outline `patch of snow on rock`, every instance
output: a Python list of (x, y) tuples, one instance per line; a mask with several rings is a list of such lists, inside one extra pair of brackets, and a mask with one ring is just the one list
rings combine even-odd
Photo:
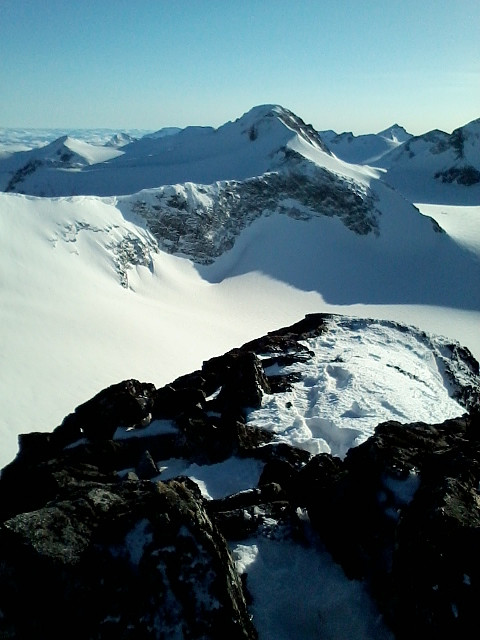
[(308, 361), (283, 367), (281, 373), (299, 373), (302, 380), (291, 384), (291, 390), (281, 394), (264, 395), (261, 408), (250, 412), (248, 419), (250, 423), (274, 432), (278, 439), (316, 454), (324, 452), (343, 457), (350, 448), (360, 444), (373, 434), (375, 427), (381, 422), (392, 420), (408, 423), (413, 421), (438, 422), (461, 415), (466, 411), (451, 395), (453, 391), (450, 380), (445, 377), (440, 339), (433, 343), (424, 333), (389, 322), (332, 317), (329, 321), (329, 331), (316, 338), (309, 339), (304, 343), (314, 353)]

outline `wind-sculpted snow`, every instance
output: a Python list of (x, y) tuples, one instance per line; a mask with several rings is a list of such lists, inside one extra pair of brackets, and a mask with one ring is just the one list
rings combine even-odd
[(463, 408), (472, 409), (478, 405), (478, 364), (467, 350), (441, 337), (427, 335), (417, 329), (393, 322), (345, 318), (332, 316), (325, 321), (327, 331), (304, 341), (307, 355), (302, 360), (279, 365), (273, 350), (266, 350), (263, 357), (268, 375), (278, 375), (290, 379), (289, 388), (282, 394), (264, 395), (261, 407), (249, 413), (248, 423), (273, 432), (278, 441), (292, 444), (314, 454), (329, 453), (343, 458), (349, 449), (360, 444), (372, 435), (377, 424), (388, 420), (436, 422), (461, 415)]
[(374, 195), (364, 186), (315, 166), (311, 165), (308, 171), (288, 171), (273, 173), (243, 181), (227, 181), (205, 186), (189, 183), (164, 187), (151, 192), (142, 192), (142, 198), (122, 200), (137, 214), (142, 216), (162, 249), (171, 253), (188, 256), (198, 263), (209, 264), (233, 246), (236, 237), (248, 226), (262, 215), (283, 214), (296, 219), (305, 220), (320, 216), (337, 217), (351, 230), (358, 234), (378, 233), (377, 213)]

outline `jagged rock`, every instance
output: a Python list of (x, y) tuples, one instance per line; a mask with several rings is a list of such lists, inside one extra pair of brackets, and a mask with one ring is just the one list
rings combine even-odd
[(230, 456), (235, 455), (243, 456), (251, 454), (261, 445), (273, 441), (273, 435), (269, 432), (249, 426), (238, 420), (229, 418), (210, 416), (199, 409), (196, 413), (191, 413), (180, 416), (176, 421), (184, 437), (184, 456), (199, 463), (209, 464), (223, 460)]
[(126, 380), (105, 389), (89, 400), (76, 408), (74, 413), (66, 417), (61, 426), (63, 433), (68, 429), (74, 434), (80, 429), (83, 435), (92, 440), (110, 440), (118, 427), (126, 427), (133, 428), (146, 425), (153, 406), (154, 385), (140, 382), (136, 380)]
[(200, 493), (194, 484), (186, 478), (156, 484), (146, 481), (113, 482), (104, 476), (102, 482), (79, 482), (72, 475), (62, 488), (59, 497), (37, 510), (20, 514), (4, 522), (0, 530), (1, 602), (0, 634), (4, 637), (33, 639), (69, 637), (94, 638), (170, 638), (175, 637), (253, 639), (256, 634), (247, 612), (241, 584), (225, 541), (205, 511)]
[(407, 425), (391, 422), (379, 425), (374, 435), (361, 445), (349, 451), (343, 462), (324, 453), (313, 458), (297, 475), (295, 496), (306, 504), (312, 522), (333, 555), (351, 577), (368, 579), (398, 638), (412, 637), (412, 633), (422, 637), (438, 637), (445, 632), (452, 637), (466, 637), (467, 630), (476, 617), (476, 603), (480, 590), (480, 564), (475, 551), (480, 543), (480, 502), (477, 497), (480, 475), (480, 446), (478, 440), (469, 440), (467, 434), (475, 430), (468, 416), (434, 425), (415, 423)]
[(202, 186), (191, 183), (162, 187), (156, 190), (154, 198), (148, 201), (144, 198), (131, 200), (128, 205), (134, 213), (143, 217), (150, 231), (164, 251), (191, 256), (199, 264), (209, 264), (232, 247), (241, 231), (263, 215), (280, 214), (305, 221), (318, 216), (338, 217), (349, 229), (359, 234), (378, 233), (378, 212), (376, 208), (377, 197), (371, 189), (364, 187), (358, 183), (319, 167), (292, 149), (285, 147), (279, 151), (283, 158), (277, 170), (241, 181), (233, 180), (218, 182), (209, 186)]
[[(72, 636), (71, 627), (83, 638), (224, 638), (254, 638), (255, 633), (247, 613), (241, 586), (222, 536), (237, 541), (252, 535), (302, 540), (300, 523), (306, 509), (315, 532), (349, 577), (361, 579), (370, 587), (397, 638), (438, 636), (465, 637), (468, 625), (474, 623), (480, 583), (480, 563), (477, 559), (480, 530), (480, 419), (476, 378), (479, 363), (456, 345), (446, 346), (442, 368), (469, 414), (438, 424), (386, 422), (377, 426), (374, 436), (348, 452), (344, 460), (325, 453), (316, 456), (276, 439), (274, 434), (247, 423), (249, 408), (260, 406), (263, 394), (280, 393), (294, 382), (295, 371), (284, 375), (265, 375), (271, 366), (306, 362), (313, 355), (302, 341), (325, 331), (325, 314), (312, 314), (303, 320), (203, 363), (202, 369), (179, 378), (161, 389), (133, 380), (113, 385), (76, 409), (52, 434), (34, 433), (20, 436), (20, 453), (0, 477), (0, 637), (48, 638)], [(205, 504), (195, 484), (185, 478), (154, 484), (159, 471), (155, 461), (177, 458), (210, 466), (231, 456), (250, 457), (265, 463), (257, 487)], [(166, 430), (144, 427), (150, 418), (171, 420)], [(73, 627), (59, 620), (54, 612), (64, 610)]]
[(204, 391), (200, 388), (194, 387), (176, 388), (172, 385), (168, 385), (157, 390), (154, 396), (153, 414), (155, 418), (174, 418), (187, 413), (194, 408), (201, 408), (204, 406), (206, 397)]
[(261, 404), (263, 393), (270, 393), (269, 383), (259, 359), (253, 351), (239, 350), (210, 360), (203, 365), (203, 370), (208, 374), (215, 373), (221, 382), (221, 388), (216, 398), (209, 404), (213, 409), (231, 414), (236, 410), (240, 411), (245, 408), (259, 408)]
[(266, 484), (260, 488), (242, 492), (223, 499), (213, 500), (206, 504), (209, 513), (213, 515), (224, 536), (228, 539), (239, 541), (250, 536), (259, 530), (270, 527), (277, 528), (281, 526), (286, 526), (292, 531), (298, 528), (298, 517), (292, 504), (288, 502), (286, 494), (278, 484)]
[(274, 483), (284, 489), (288, 494), (291, 490), (296, 471), (294, 467), (290, 462), (283, 460), (273, 460), (266, 463), (260, 476), (259, 481), (259, 487), (263, 487), (268, 486)]
[(146, 480), (151, 479), (160, 474), (160, 472), (149, 451), (147, 450), (143, 452), (143, 453), (136, 467), (135, 472), (139, 479)]

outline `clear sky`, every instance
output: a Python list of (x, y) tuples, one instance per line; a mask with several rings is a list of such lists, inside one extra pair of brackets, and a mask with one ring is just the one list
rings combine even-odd
[(480, 116), (480, 0), (0, 0), (0, 127), (94, 127), (158, 129), (165, 126), (220, 125), (259, 104), (276, 103), (288, 108), (318, 129), (351, 130), (356, 134), (380, 131), (396, 121), (416, 135), (438, 127), (448, 132)]

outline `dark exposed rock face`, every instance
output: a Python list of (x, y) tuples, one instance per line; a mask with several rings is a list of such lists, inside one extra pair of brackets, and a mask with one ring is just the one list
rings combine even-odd
[(440, 180), (445, 183), (455, 183), (466, 186), (471, 186), (480, 182), (480, 171), (470, 165), (466, 165), (461, 167), (451, 167), (444, 171), (435, 173), (435, 178)]
[[(191, 256), (198, 264), (209, 264), (233, 246), (238, 235), (254, 221), (261, 217), (277, 213), (302, 220), (320, 216), (337, 217), (351, 230), (361, 235), (372, 233), (378, 234), (378, 213), (373, 192), (363, 189), (359, 184), (318, 167), (290, 149), (283, 149), (284, 160), (279, 171), (241, 181), (232, 181), (219, 182), (209, 188), (191, 184), (163, 187), (155, 194), (154, 202), (137, 199), (129, 205), (135, 213), (144, 218), (150, 231), (155, 237), (163, 251)], [(173, 187), (179, 192), (172, 193)]]
[(0, 589), (3, 615), (0, 625), (2, 637), (23, 638), (49, 638), (72, 637), (91, 638), (220, 638), (229, 637), (241, 639), (255, 638), (256, 634), (246, 610), (242, 588), (224, 539), (205, 511), (201, 496), (195, 484), (185, 478), (154, 484), (148, 481), (130, 480), (120, 482), (100, 475), (95, 479), (78, 480), (72, 476), (55, 500), (32, 512), (20, 514), (4, 522), (0, 533), (2, 553)]
[[(256, 633), (246, 606), (247, 595), (233, 563), (225, 539), (238, 540), (275, 527), (295, 540), (301, 538), (300, 513), (307, 512), (312, 526), (348, 577), (366, 581), (397, 638), (467, 637), (468, 625), (476, 623), (476, 608), (480, 590), (480, 499), (480, 430), (478, 388), (472, 384), (479, 367), (469, 353), (457, 354), (473, 374), (458, 392), (469, 413), (441, 424), (387, 422), (377, 426), (375, 435), (340, 459), (325, 453), (315, 456), (274, 439), (272, 434), (245, 423), (247, 409), (260, 406), (263, 394), (284, 392), (293, 383), (292, 376), (266, 375), (264, 369), (307, 360), (313, 355), (302, 341), (325, 332), (325, 316), (318, 313), (204, 363), (202, 369), (181, 377), (161, 389), (132, 379), (112, 386), (78, 407), (50, 434), (33, 433), (21, 437), (19, 456), (1, 472), (0, 483), (0, 637), (33, 639), (69, 637), (94, 638), (256, 638)], [(180, 477), (163, 483), (156, 461), (174, 457), (200, 463), (220, 462), (233, 455), (261, 460), (264, 464), (257, 487), (221, 499), (205, 501), (193, 481)], [(145, 428), (151, 420), (170, 420), (174, 426), (156, 434)], [(136, 436), (112, 440), (117, 431)]]
[(477, 618), (475, 601), (480, 593), (480, 565), (477, 552), (480, 541), (480, 507), (478, 495), (480, 476), (480, 424), (477, 413), (436, 425), (417, 423), (407, 425), (391, 422), (378, 425), (375, 434), (363, 444), (350, 450), (343, 463), (325, 454), (315, 457), (298, 473), (294, 487), (296, 499), (306, 505), (312, 521), (330, 550), (349, 576), (369, 580), (398, 638), (417, 637), (467, 637), (467, 631)]

